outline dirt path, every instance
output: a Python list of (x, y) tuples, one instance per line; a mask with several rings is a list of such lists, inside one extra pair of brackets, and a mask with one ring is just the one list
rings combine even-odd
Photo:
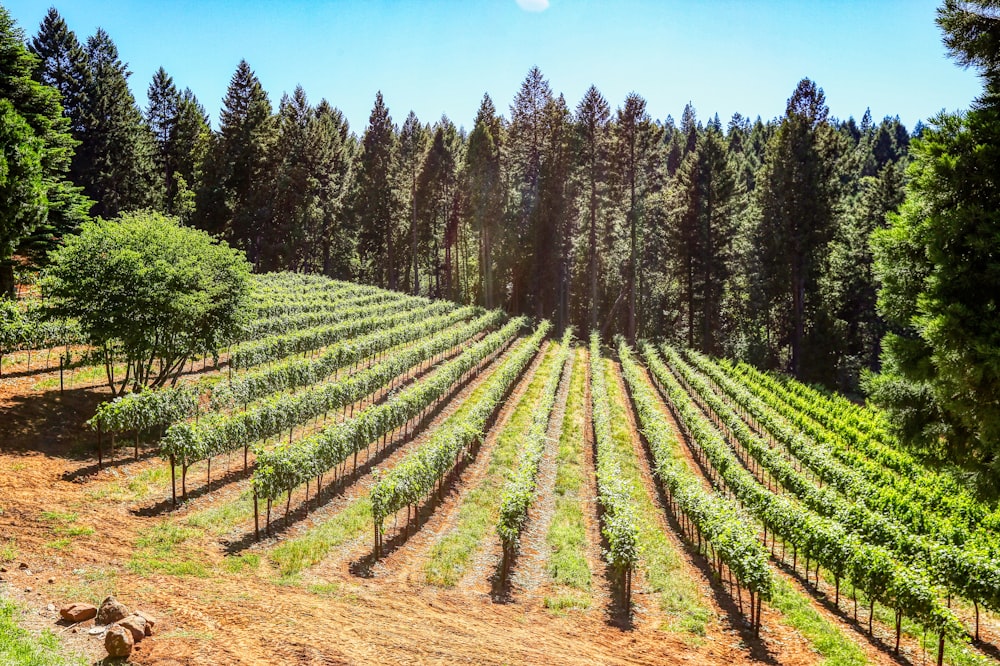
[[(546, 443), (537, 478), (535, 500), (529, 509), (526, 523), (522, 533), (519, 554), (511, 575), (511, 592), (514, 596), (537, 601), (537, 590), (549, 578), (546, 568), (549, 552), (547, 537), (555, 505), (556, 460), (569, 396), (569, 390), (573, 373), (583, 371), (582, 366), (575, 367), (575, 354), (570, 353), (563, 368), (561, 381), (551, 415), (546, 437)], [(497, 538), (492, 555), (499, 560), (503, 553)]]
[[(536, 479), (535, 500), (529, 508), (524, 529), (521, 536), (521, 548), (506, 586), (501, 587), (498, 580), (494, 583), (494, 574), (499, 571), (502, 561), (502, 546), (499, 536), (493, 528), (489, 530), (475, 559), (458, 586), (482, 594), (493, 594), (497, 599), (509, 600), (520, 569), (525, 556), (534, 551), (527, 550), (529, 538), (532, 534), (543, 543), (554, 505), (555, 463), (554, 459), (561, 430), (569, 384), (569, 370), (572, 366), (572, 354), (561, 367), (551, 366), (550, 373), (559, 373), (560, 379), (546, 432), (546, 440)], [(534, 417), (535, 405), (530, 405), (532, 413), (528, 421), (529, 426)], [(562, 351), (553, 347), (549, 351), (557, 355)], [(536, 556), (544, 556), (544, 551), (535, 550)]]
[[(479, 484), (487, 473), (492, 455), (501, 434), (505, 429), (546, 356), (550, 352), (551, 346), (547, 341), (540, 349), (505, 402), (493, 426), (477, 451), (474, 459), (463, 471), (456, 483), (452, 484), (444, 498), (432, 515), (400, 548), (383, 560), (378, 568), (376, 575), (396, 581), (411, 583), (423, 583), (425, 579), (424, 565), (434, 544), (456, 526), (459, 516), (459, 510), (466, 492)], [(488, 578), (490, 571), (477, 571), (473, 578)], [(483, 590), (480, 582), (474, 589)]]

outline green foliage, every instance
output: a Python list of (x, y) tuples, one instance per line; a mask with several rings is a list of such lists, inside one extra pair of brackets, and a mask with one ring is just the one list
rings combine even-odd
[[(770, 596), (773, 584), (773, 576), (769, 567), (767, 550), (757, 541), (757, 535), (746, 514), (731, 500), (716, 493), (707, 491), (683, 459), (674, 453), (677, 442), (670, 426), (657, 404), (658, 399), (642, 378), (630, 351), (623, 341), (619, 343), (619, 355), (626, 380), (631, 390), (643, 433), (653, 453), (655, 473), (662, 483), (676, 509), (696, 525), (701, 537), (711, 544), (716, 554), (731, 570), (741, 585), (766, 598)], [(643, 342), (643, 352), (651, 371), (683, 418), (688, 405), (680, 387), (670, 382), (662, 363), (658, 364), (651, 347)], [(684, 419), (683, 423), (696, 441), (707, 441), (711, 433), (701, 429), (698, 421), (690, 422)]]
[(398, 198), (394, 185), (397, 163), (398, 142), (388, 109), (385, 105), (381, 92), (378, 92), (362, 142), (362, 148), (355, 167), (356, 179), (352, 196), (351, 208), (357, 222), (359, 236), (357, 250), (361, 264), (360, 273), (364, 279), (379, 286), (395, 289), (398, 284), (400, 258), (403, 254), (399, 251)]
[[(443, 396), (453, 385), (490, 355), (507, 344), (523, 324), (522, 320), (515, 320), (466, 349), (457, 357), (444, 364), (432, 374), (392, 396), (388, 401), (369, 407), (354, 417), (341, 422), (299, 442), (258, 453), (258, 469), (254, 473), (254, 487), (259, 496), (270, 499), (322, 474), (418, 416)], [(348, 404), (376, 390), (410, 367), (463, 341), (445, 333), (432, 340), (334, 386), (345, 396), (339, 404)], [(466, 340), (472, 335), (465, 331)]]
[(4, 598), (0, 598), (0, 663), (24, 666), (61, 666), (67, 664), (77, 664), (81, 666), (89, 662), (82, 656), (70, 657), (64, 655), (59, 639), (56, 634), (47, 629), (38, 636), (19, 626), (21, 612), (13, 602)]
[(610, 402), (607, 391), (603, 360), (601, 356), (599, 339), (596, 333), (592, 333), (590, 339), (592, 417), (596, 447), (596, 470), (598, 497), (603, 509), (602, 524), (602, 533), (608, 544), (605, 554), (608, 563), (627, 580), (639, 559), (638, 517), (631, 495), (630, 485), (625, 481), (613, 449)]
[[(819, 303), (818, 282), (825, 250), (834, 226), (838, 197), (835, 166), (839, 147), (830, 123), (824, 93), (810, 80), (802, 79), (789, 99), (785, 116), (768, 144), (764, 162), (757, 176), (757, 186), (754, 193), (754, 222), (753, 239), (755, 258), (761, 272), (755, 284), (764, 307), (753, 314), (761, 324), (759, 330), (775, 329), (769, 334), (788, 341), (790, 359), (787, 364), (796, 376), (809, 372), (806, 334), (817, 320)], [(764, 353), (774, 354), (777, 350), (772, 347)], [(777, 360), (773, 357), (766, 360), (773, 365)]]
[[(482, 438), (498, 407), (537, 352), (541, 343), (551, 326), (547, 321), (543, 321), (529, 338), (521, 342), (489, 378), (481, 395), (469, 408), (461, 420), (448, 424), (434, 433), (432, 437), (386, 473), (376, 473), (371, 493), (373, 517), (376, 529), (380, 529), (385, 519), (403, 507), (416, 504), (434, 489), (435, 485), (453, 468), (476, 440)], [(496, 350), (505, 340), (490, 340), (486, 349)], [(508, 326), (524, 326), (524, 320), (515, 319)]]
[(12, 292), (14, 284), (9, 259), (21, 242), (34, 232), (36, 248), (52, 240), (52, 233), (72, 228), (82, 220), (86, 212), (87, 202), (66, 178), (75, 141), (70, 135), (69, 120), (64, 116), (58, 91), (32, 78), (39, 61), (25, 48), (23, 33), (16, 26), (5, 8), (0, 8), (0, 149), (0, 260), (0, 293)]
[[(928, 629), (952, 636), (964, 635), (964, 627), (934, 593), (934, 582), (918, 563), (901, 561), (898, 553), (906, 548), (899, 542), (906, 537), (892, 524), (860, 507), (847, 505), (830, 493), (818, 489), (799, 475), (791, 464), (765, 443), (754, 437), (745, 424), (718, 400), (704, 382), (690, 371), (676, 353), (668, 347), (662, 348), (670, 366), (690, 387), (691, 396), (650, 347), (644, 352), (651, 369), (680, 414), (681, 420), (714, 472), (716, 483), (723, 483), (755, 518), (810, 559), (823, 565), (837, 578), (846, 577), (872, 597), (915, 619)], [(802, 497), (802, 504), (792, 500), (789, 495), (773, 493), (758, 481), (696, 404), (692, 396), (697, 396), (711, 413), (723, 421), (738, 443), (795, 495)], [(879, 543), (886, 543), (898, 549), (893, 552)]]
[(961, 64), (978, 67), (987, 87), (971, 111), (964, 115), (940, 114), (913, 143), (906, 202), (887, 228), (872, 238), (880, 287), (878, 307), (892, 328), (883, 341), (883, 373), (869, 381), (867, 388), (874, 400), (887, 409), (900, 439), (920, 453), (959, 464), (973, 476), (984, 493), (1000, 495), (1000, 406), (995, 399), (1000, 391), (1000, 325), (997, 312), (1000, 289), (1000, 235), (1000, 189), (990, 176), (1000, 167), (1000, 42), (996, 38), (1000, 24), (988, 2), (961, 3), (948, 0), (939, 11), (939, 23), (945, 31), (945, 43)]
[[(119, 395), (143, 385), (158, 386), (177, 376), (187, 359), (202, 352), (215, 352), (238, 332), (249, 292), (249, 270), (245, 260), (235, 251), (216, 242), (203, 232), (178, 226), (175, 221), (154, 213), (125, 214), (120, 219), (87, 223), (53, 255), (53, 264), (47, 271), (42, 285), (55, 315), (75, 318), (88, 340), (102, 350), (111, 388)], [(113, 377), (112, 368), (116, 359), (127, 364), (124, 378)]]

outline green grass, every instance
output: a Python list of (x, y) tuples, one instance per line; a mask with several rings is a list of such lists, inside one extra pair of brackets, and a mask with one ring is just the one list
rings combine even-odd
[(118, 572), (112, 569), (93, 569), (82, 572), (80, 581), (64, 582), (57, 584), (56, 589), (57, 595), (60, 599), (85, 602), (97, 605), (107, 596), (116, 594), (116, 587)]
[(222, 564), (222, 569), (229, 573), (236, 574), (243, 574), (252, 573), (258, 570), (260, 565), (260, 556), (252, 553), (247, 553), (242, 555), (225, 557)]
[(45, 548), (62, 552), (70, 550), (72, 546), (72, 540), (68, 538), (64, 538), (44, 543)]
[[(64, 370), (64, 385), (66, 389), (84, 386), (92, 386), (107, 383), (106, 368), (102, 365), (92, 365)], [(36, 381), (32, 388), (36, 391), (47, 391), (59, 388), (59, 377), (57, 373), (52, 376)], [(125, 365), (116, 365), (115, 370), (116, 381), (125, 370)], [(55, 362), (54, 368), (50, 363), (50, 370), (58, 370), (58, 359), (54, 354)], [(44, 358), (38, 368), (44, 368)], [(35, 368), (34, 358), (31, 367)]]
[(235, 500), (201, 510), (188, 517), (185, 522), (189, 526), (204, 529), (216, 535), (221, 535), (228, 532), (238, 525), (248, 522), (253, 515), (252, 491), (246, 490)]
[(168, 491), (170, 472), (165, 464), (155, 464), (135, 474), (129, 475), (122, 479), (117, 479), (93, 489), (89, 489), (84, 492), (84, 497), (91, 501), (133, 502), (146, 500), (155, 493)]
[(585, 387), (586, 375), (582, 348), (576, 352), (573, 362), (569, 393), (556, 459), (555, 502), (553, 515), (546, 538), (550, 551), (547, 568), (554, 585), (570, 589), (545, 600), (546, 607), (558, 612), (573, 608), (585, 609), (591, 606), (590, 594), (592, 575), (585, 553), (586, 545), (586, 527), (583, 510), (579, 496), (584, 477), (582, 453), (585, 439)]
[(811, 601), (803, 594), (799, 592), (784, 578), (776, 576), (776, 583), (771, 605), (782, 613), (784, 622), (800, 632), (813, 646), (823, 658), (823, 663), (832, 666), (857, 666), (868, 663), (866, 656), (857, 643), (848, 638), (838, 626), (828, 620), (816, 610)]
[(544, 597), (544, 606), (553, 612), (558, 615), (565, 615), (567, 610), (585, 610), (591, 607), (592, 600), (590, 595), (567, 593), (562, 595), (548, 596)]
[(63, 652), (58, 637), (48, 629), (37, 635), (30, 632), (19, 626), (20, 612), (13, 602), (0, 596), (0, 664), (8, 664), (22, 666), (60, 666), (70, 664), (84, 666), (90, 662), (81, 656), (66, 656)]
[[(632, 440), (632, 435), (625, 407), (628, 396), (624, 395), (609, 362), (604, 364), (607, 388), (611, 407), (612, 438), (615, 452), (623, 474), (632, 488), (632, 499), (639, 516), (639, 539), (640, 563), (650, 588), (658, 594), (660, 607), (672, 618), (664, 629), (683, 632), (697, 636), (704, 636), (712, 613), (696, 583), (695, 579), (686, 568), (682, 556), (659, 526), (657, 513), (661, 511), (645, 489)], [(596, 364), (594, 371), (601, 366)]]
[(194, 531), (169, 522), (161, 522), (147, 531), (137, 541), (135, 550), (127, 565), (131, 572), (141, 575), (156, 573), (179, 576), (207, 577), (210, 573), (210, 567), (196, 556), (195, 549), (182, 547)]
[(15, 539), (11, 537), (4, 543), (0, 545), (0, 562), (9, 562), (15, 560), (18, 556), (19, 553)]
[(292, 576), (320, 562), (333, 549), (357, 537), (372, 526), (371, 501), (365, 496), (355, 500), (332, 518), (311, 529), (300, 537), (286, 540), (270, 551), (269, 558), (277, 566), (282, 577)]
[(42, 519), (48, 522), (59, 523), (65, 524), (75, 522), (78, 518), (78, 514), (74, 512), (65, 513), (54, 511), (44, 511), (40, 514)]
[(441, 587), (451, 587), (458, 583), (487, 532), (494, 528), (499, 514), (499, 505), (504, 486), (517, 461), (519, 445), (532, 421), (536, 405), (551, 372), (555, 371), (554, 362), (557, 345), (552, 344), (502, 432), (492, 453), (486, 474), (477, 486), (466, 493), (459, 507), (457, 523), (449, 532), (432, 546), (424, 570), (427, 582)]
[(69, 545), (69, 540), (76, 537), (93, 535), (95, 532), (95, 528), (88, 526), (75, 524), (78, 519), (78, 515), (74, 512), (64, 513), (53, 511), (44, 511), (41, 515), (42, 520), (56, 524), (52, 529), (53, 533), (60, 536), (67, 537), (59, 540), (59, 543), (67, 542), (62, 546), (54, 546), (47, 544), (47, 547), (54, 547), (59, 549), (63, 549)]

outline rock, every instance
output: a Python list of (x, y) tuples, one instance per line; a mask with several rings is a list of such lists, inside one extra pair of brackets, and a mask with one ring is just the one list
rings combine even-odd
[(78, 603), (72, 603), (62, 607), (59, 612), (61, 617), (66, 620), (75, 623), (82, 622), (94, 618), (97, 614), (97, 608), (91, 604), (76, 602)]
[(55, 612), (55, 608), (54, 604), (50, 603), (46, 606), (46, 610), (49, 612)]
[(48, 579), (48, 583), (50, 584), (54, 584), (55, 582), (55, 578), (51, 577)]
[(145, 620), (145, 635), (148, 636), (152, 635), (155, 626), (157, 622), (156, 618), (150, 614), (144, 611), (136, 611), (135, 614), (141, 617)]
[(110, 627), (105, 635), (104, 643), (110, 657), (117, 658), (126, 658), (130, 656), (134, 645), (134, 642), (132, 633), (118, 624), (115, 624)]
[(7, 567), (3, 566), (0, 566), (0, 573), (7, 573), (8, 571)]
[(145, 618), (137, 614), (132, 614), (119, 622), (118, 624), (129, 631), (132, 635), (134, 643), (140, 642), (146, 635), (146, 622)]
[(110, 625), (130, 615), (130, 611), (125, 605), (118, 601), (112, 596), (108, 596), (102, 603), (97, 613), (96, 623), (102, 625)]
[(21, 571), (27, 570), (30, 568), (29, 567), (26, 563), (22, 562), (21, 562), (18, 567)]
[(91, 635), (96, 635), (103, 634), (107, 631), (107, 627), (98, 625), (90, 628), (88, 632)]

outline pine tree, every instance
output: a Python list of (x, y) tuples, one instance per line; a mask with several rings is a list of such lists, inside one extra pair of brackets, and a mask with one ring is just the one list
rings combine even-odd
[(539, 211), (540, 182), (543, 156), (543, 142), (546, 131), (546, 109), (552, 98), (551, 89), (538, 67), (533, 67), (528, 73), (520, 88), (510, 109), (511, 117), (507, 143), (505, 144), (511, 193), (509, 201), (508, 222), (504, 224), (501, 244), (503, 248), (503, 280), (510, 283), (508, 308), (512, 313), (529, 313), (534, 300), (534, 286), (531, 282), (532, 268), (535, 264), (535, 237), (536, 217)]
[(627, 274), (628, 306), (627, 322), (625, 328), (627, 338), (634, 343), (639, 319), (640, 295), (643, 291), (641, 281), (640, 260), (643, 253), (642, 244), (644, 237), (644, 214), (649, 197), (660, 187), (661, 179), (658, 164), (662, 157), (659, 148), (662, 144), (662, 130), (654, 125), (646, 110), (646, 101), (636, 93), (630, 93), (626, 98), (624, 106), (618, 109), (615, 137), (615, 156), (616, 168), (623, 182), (626, 221), (629, 235), (629, 252)]
[(40, 72), (39, 60), (24, 47), (24, 36), (5, 9), (0, 6), (0, 166), (0, 294), (11, 293), (14, 287), (14, 277), (10, 257), (18, 246), (28, 242), (35, 258), (54, 247), (62, 233), (68, 232), (84, 220), (90, 204), (66, 178), (75, 142), (69, 132), (69, 120), (64, 116), (58, 90), (31, 78)]
[[(91, 73), (87, 64), (87, 57), (74, 32), (70, 30), (64, 20), (55, 8), (50, 8), (40, 25), (37, 35), (32, 38), (28, 48), (38, 58), (33, 77), (42, 84), (55, 88), (60, 93), (64, 114), (70, 119), (69, 130), (78, 141), (86, 128), (84, 121), (84, 110)], [(70, 173), (75, 176), (77, 167)]]
[(284, 95), (279, 103), (277, 136), (270, 162), (274, 167), (271, 200), (271, 219), (265, 228), (261, 241), (261, 269), (266, 271), (283, 270), (301, 271), (306, 261), (307, 247), (315, 242), (319, 235), (319, 220), (316, 200), (318, 189), (310, 143), (310, 131), (315, 119), (315, 115), (302, 86), (297, 86), (291, 96)]
[(156, 147), (154, 158), (157, 174), (164, 192), (163, 209), (169, 213), (173, 207), (173, 202), (176, 195), (177, 185), (174, 175), (176, 168), (172, 161), (171, 144), (178, 119), (180, 100), (180, 94), (174, 84), (173, 79), (161, 66), (154, 75), (147, 91), (148, 102), (145, 117), (153, 136)]
[(468, 151), (463, 182), (469, 224), (478, 236), (480, 280), (477, 295), (477, 302), (487, 308), (493, 308), (498, 302), (495, 248), (494, 244), (500, 233), (503, 214), (504, 193), (501, 169), (502, 128), (493, 103), (488, 95), (484, 95), (469, 140)]
[(353, 209), (359, 231), (358, 250), (363, 278), (377, 285), (394, 289), (398, 287), (399, 255), (398, 203), (395, 185), (397, 170), (397, 138), (388, 109), (385, 105), (381, 92), (378, 92), (362, 142), (362, 147), (357, 162)]
[(609, 168), (610, 133), (609, 129), (610, 107), (597, 88), (591, 85), (576, 109), (576, 122), (579, 139), (583, 205), (581, 207), (587, 231), (587, 254), (588, 312), (587, 325), (591, 331), (598, 327), (600, 255), (598, 241), (598, 221), (606, 204)]
[(445, 127), (440, 123), (435, 130), (430, 147), (423, 160), (418, 177), (416, 192), (416, 205), (418, 224), (418, 248), (427, 259), (428, 268), (433, 280), (431, 291), (433, 296), (452, 298), (450, 254), (445, 260), (441, 256), (441, 251), (449, 248), (447, 232), (452, 215), (456, 179), (454, 155), (445, 137)]
[(276, 138), (275, 121), (267, 94), (247, 62), (242, 59), (231, 79), (220, 115), (220, 130), (212, 145), (206, 168), (207, 176), (199, 191), (198, 224), (214, 233), (221, 233), (234, 245), (246, 251), (248, 258), (256, 267), (260, 265), (264, 232), (271, 219), (269, 195), (271, 188), (271, 148)]
[[(341, 111), (333, 107), (324, 98), (316, 107), (313, 122), (309, 129), (309, 143), (312, 156), (313, 174), (317, 181), (318, 191), (316, 203), (320, 214), (319, 256), (313, 258), (316, 268), (326, 275), (342, 279), (349, 279), (356, 241), (356, 231), (349, 223), (350, 218), (345, 213), (347, 198), (351, 185), (354, 154), (354, 142), (346, 119)], [(313, 268), (307, 264), (307, 270)]]
[[(766, 317), (776, 316), (778, 322), (777, 339), (790, 347), (789, 370), (798, 377), (808, 376), (808, 369), (803, 366), (805, 336), (808, 323), (818, 304), (817, 282), (825, 248), (831, 237), (838, 199), (835, 178), (836, 156), (824, 93), (811, 80), (802, 79), (788, 102), (786, 113), (777, 131), (768, 144), (764, 165), (757, 179), (755, 198), (756, 229), (755, 240), (759, 260), (764, 272), (764, 287), (770, 307)], [(772, 354), (778, 347), (771, 341)]]
[(406, 199), (409, 221), (410, 251), (411, 255), (407, 270), (406, 282), (410, 284), (412, 293), (417, 296), (420, 292), (418, 238), (417, 199), (417, 184), (421, 166), (428, 147), (430, 136), (411, 109), (402, 127), (399, 138), (400, 158), (399, 168), (402, 179), (401, 189), (403, 193), (401, 199)]
[(562, 94), (547, 103), (542, 165), (539, 180), (539, 208), (535, 220), (533, 277), (535, 284), (535, 315), (539, 317), (554, 317), (558, 331), (563, 330), (569, 323), (569, 309), (573, 251), (576, 184), (572, 180), (574, 135), (573, 118)]
[(82, 114), (83, 130), (78, 154), (82, 167), (78, 175), (85, 194), (96, 201), (93, 214), (107, 218), (113, 217), (121, 212), (157, 206), (163, 194), (155, 174), (153, 137), (126, 82), (131, 73), (120, 59), (117, 48), (108, 34), (100, 28), (87, 41), (85, 49), (88, 68), (90, 72)]
[(1000, 495), (1000, 321), (997, 317), (1000, 277), (1000, 190), (994, 177), (1000, 168), (1000, 45), (1000, 24), (991, 2), (946, 0), (937, 14), (947, 47), (960, 64), (977, 68), (986, 88), (967, 115), (938, 115), (913, 142), (905, 203), (886, 229), (874, 234), (875, 270), (881, 284), (877, 302), (892, 331), (883, 340), (883, 374), (868, 383), (873, 398), (889, 411), (889, 421), (907, 444), (922, 453), (960, 465), (975, 477), (983, 493)]
[(712, 353), (718, 353), (715, 335), (719, 334), (722, 293), (729, 276), (732, 242), (736, 227), (733, 205), (737, 184), (726, 154), (726, 148), (719, 132), (710, 128), (697, 135), (695, 146), (683, 159), (672, 187), (671, 200), (670, 251), (673, 279), (680, 285), (684, 304), (684, 315), (688, 346)]
[(192, 219), (195, 213), (196, 193), (199, 189), (212, 134), (207, 114), (191, 90), (186, 88), (180, 95), (177, 107), (176, 117), (168, 143), (167, 160), (172, 168), (172, 194), (167, 203), (169, 213), (186, 222)]

